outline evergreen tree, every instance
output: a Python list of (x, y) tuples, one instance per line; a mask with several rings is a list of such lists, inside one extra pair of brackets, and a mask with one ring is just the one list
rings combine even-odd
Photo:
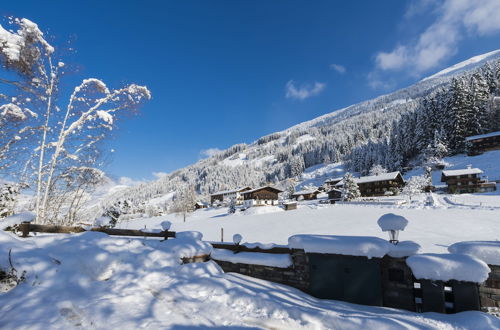
[(358, 185), (355, 181), (353, 175), (348, 172), (344, 175), (343, 180), (343, 186), (341, 191), (342, 193), (342, 200), (346, 201), (350, 201), (360, 197), (361, 196)]

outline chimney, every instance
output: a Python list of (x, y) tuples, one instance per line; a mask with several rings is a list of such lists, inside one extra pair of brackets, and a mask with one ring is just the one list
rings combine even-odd
[(472, 167), (471, 163), (470, 165), (469, 163), (466, 167), (468, 168), (466, 169), (471, 169)]

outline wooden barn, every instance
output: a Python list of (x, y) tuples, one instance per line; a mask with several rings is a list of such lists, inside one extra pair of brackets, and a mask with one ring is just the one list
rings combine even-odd
[(199, 209), (203, 209), (208, 207), (208, 203), (202, 202), (196, 202), (194, 206), (195, 211), (196, 210)]
[(325, 184), (326, 188), (327, 191), (335, 188), (336, 185), (341, 181), (342, 181), (342, 177), (338, 177), (336, 178), (332, 178), (324, 181), (324, 186)]
[(496, 131), (498, 132), (493, 132), (485, 134), (473, 136), (468, 137), (465, 139), (467, 144), (467, 152), (469, 156), (477, 155), (487, 151), (496, 150), (500, 150), (500, 131)]
[(341, 190), (337, 189), (332, 189), (328, 191), (328, 198), (331, 204), (335, 203), (336, 201), (340, 201), (342, 198), (342, 194)]
[(317, 189), (313, 190), (306, 190), (298, 191), (292, 194), (291, 197), (296, 200), (313, 200), (317, 199), (318, 195), (321, 192)]
[[(354, 179), (357, 184), (358, 184), (361, 195), (365, 197), (372, 196), (378, 196), (391, 195), (393, 190), (398, 190), (402, 188), (405, 183), (400, 171), (395, 172), (385, 173), (377, 175), (370, 176), (366, 176)], [(343, 186), (343, 180), (336, 184), (336, 188), (339, 188)]]
[(283, 192), (283, 191), (273, 187), (269, 186), (265, 186), (251, 190), (245, 191), (242, 193), (243, 197), (243, 203), (245, 207), (259, 206), (272, 205), (278, 205), (279, 193)]
[(496, 184), (493, 182), (487, 182), (479, 177), (484, 172), (478, 168), (473, 168), (469, 167), (465, 169), (451, 170), (446, 170), (442, 172), (441, 181), (447, 183), (447, 189), (449, 193), (474, 193), (479, 192), (494, 191), (496, 188)]

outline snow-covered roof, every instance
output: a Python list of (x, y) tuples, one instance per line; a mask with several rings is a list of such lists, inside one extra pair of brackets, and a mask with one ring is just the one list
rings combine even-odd
[(338, 177), (336, 178), (332, 178), (325, 180), (325, 183), (334, 182), (338, 182), (342, 180), (342, 177)]
[(447, 177), (448, 176), (457, 176), (462, 175), (477, 174), (481, 174), (484, 172), (478, 168), (466, 168), (468, 169), (450, 170), (446, 170), (442, 171), (442, 175)]
[(292, 196), (302, 195), (306, 195), (310, 194), (319, 193), (319, 190), (315, 189), (316, 190), (305, 190), (297, 191), (292, 194)]
[(409, 257), (406, 261), (407, 265), (411, 268), (413, 275), (418, 279), (422, 279), (446, 281), (454, 280), (481, 283), (486, 281), (491, 270), (485, 262), (471, 256), (463, 254), (419, 254)]
[(264, 186), (250, 190), (242, 192), (245, 194), (250, 193), (251, 193), (268, 188), (269, 188), (278, 192), (278, 193), (283, 191), (281, 190), (271, 186)]
[(492, 132), (484, 134), (471, 136), (465, 138), (466, 141), (470, 141), (479, 139), (491, 137), (500, 136), (500, 131), (495, 131), (497, 132)]
[[(399, 171), (395, 171), (395, 172), (384, 173), (377, 175), (368, 176), (364, 176), (359, 178), (354, 178), (354, 181), (358, 184), (362, 183), (366, 183), (382, 181), (394, 180), (399, 176), (401, 175)], [(342, 186), (343, 184), (343, 180), (336, 184), (336, 186)]]
[(487, 263), (487, 264), (500, 266), (500, 241), (466, 241), (453, 244), (447, 248), (450, 253), (468, 254), (475, 257)]
[(250, 188), (251, 187), (238, 187), (240, 188), (229, 190), (219, 191), (211, 194), (211, 196), (219, 195), (234, 194), (232, 193), (242, 192), (242, 191)]
[(281, 268), (287, 268), (292, 266), (292, 262), (290, 254), (275, 254), (256, 252), (244, 252), (234, 253), (233, 251), (225, 249), (214, 249), (211, 254), (211, 258), (216, 260), (225, 261), (233, 263), (238, 263), (258, 265)]

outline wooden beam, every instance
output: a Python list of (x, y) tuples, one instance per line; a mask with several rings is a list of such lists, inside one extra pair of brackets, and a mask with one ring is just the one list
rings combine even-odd
[(279, 254), (289, 254), (293, 251), (291, 249), (283, 247), (276, 247), (269, 249), (262, 249), (258, 247), (253, 248), (249, 248), (245, 246), (241, 245), (211, 243), (212, 247), (218, 249), (225, 249), (230, 250), (236, 252), (256, 252), (260, 253)]
[[(28, 237), (29, 232), (54, 233), (79, 233), (87, 231), (84, 228), (75, 226), (67, 226), (45, 225), (26, 223), (21, 223), (18, 228), (22, 233), (22, 237)], [(150, 233), (152, 232), (145, 232), (138, 230), (109, 228), (101, 227), (92, 228), (88, 231), (100, 232), (105, 233), (109, 235), (122, 236), (149, 237), (158, 237), (166, 239), (170, 237), (176, 238), (176, 233), (171, 231), (165, 231)]]

